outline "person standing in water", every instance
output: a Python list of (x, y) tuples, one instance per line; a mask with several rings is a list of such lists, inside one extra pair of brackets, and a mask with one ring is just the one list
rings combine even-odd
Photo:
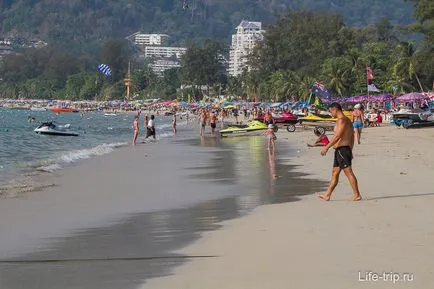
[(138, 123), (139, 117), (137, 116), (134, 117), (133, 126), (134, 131), (133, 136), (133, 145), (136, 145), (136, 141), (139, 133), (139, 125)]
[(361, 135), (364, 122), (364, 116), (363, 109), (361, 104), (356, 104), (354, 107), (354, 111), (352, 112), (353, 120), (353, 125), (355, 136), (355, 138), (358, 144), (361, 144)]
[(172, 125), (174, 136), (177, 132), (177, 127), (176, 129), (177, 121), (176, 114), (174, 114), (172, 120)]
[(199, 120), (200, 126), (200, 136), (203, 136), (205, 132), (205, 129), (207, 121), (207, 114), (205, 109), (203, 109), (200, 114)]
[(156, 139), (156, 135), (155, 122), (154, 123), (155, 116), (153, 115), (151, 115), (150, 119), (147, 125), (147, 132), (146, 139), (150, 137), (151, 136), (153, 136), (154, 141)]
[(144, 127), (146, 128), (148, 125), (149, 119), (148, 115), (145, 115), (144, 118)]
[(321, 155), (325, 156), (331, 147), (335, 149), (332, 175), (329, 186), (326, 193), (322, 194), (319, 194), (319, 198), (326, 201), (330, 200), (331, 196), (339, 181), (339, 176), (342, 170), (343, 170), (351, 185), (353, 193), (352, 201), (358, 201), (362, 199), (359, 189), (357, 179), (352, 170), (352, 162), (353, 156), (352, 151), (354, 144), (354, 132), (351, 120), (344, 115), (340, 103), (333, 103), (329, 106), (329, 110), (332, 116), (337, 119), (334, 131), (334, 138), (325, 146), (321, 149)]
[(212, 111), (210, 115), (210, 124), (213, 137), (215, 134), (216, 125), (217, 121), (217, 116), (215, 112), (216, 111)]

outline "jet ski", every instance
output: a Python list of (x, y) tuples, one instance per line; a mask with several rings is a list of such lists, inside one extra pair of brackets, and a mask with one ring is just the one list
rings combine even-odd
[[(314, 113), (310, 113), (306, 116), (298, 118), (300, 122), (334, 122), (338, 119), (332, 117), (330, 114), (324, 113), (320, 114)], [(352, 115), (351, 112), (347, 111), (343, 111), (344, 115), (351, 119), (352, 119)]]
[(401, 126), (405, 128), (415, 127), (416, 126), (420, 127), (425, 126), (434, 126), (434, 114), (433, 112), (420, 109), (411, 109), (403, 108), (397, 112), (392, 115), (392, 121), (395, 125), (399, 127)]
[(64, 126), (56, 126), (53, 122), (49, 121), (51, 122), (43, 122), (33, 131), (39, 134), (51, 135), (70, 136), (79, 136), (79, 134), (75, 132), (69, 130), (70, 125), (68, 124)]
[(261, 122), (256, 120), (253, 120), (248, 122), (244, 125), (240, 124), (233, 124), (229, 125), (226, 129), (220, 130), (220, 134), (222, 137), (241, 136), (246, 136), (259, 135), (263, 133), (263, 131), (267, 129), (267, 125)]
[[(276, 124), (295, 124), (299, 121), (298, 120), (297, 116), (291, 113), (287, 112), (282, 112), (278, 114), (272, 113), (272, 116)], [(261, 114), (256, 118), (254, 119), (263, 122), (265, 117), (265, 114)]]

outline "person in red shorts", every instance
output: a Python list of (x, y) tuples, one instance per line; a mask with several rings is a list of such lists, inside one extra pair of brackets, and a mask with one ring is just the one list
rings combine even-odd
[(328, 137), (324, 134), (322, 134), (316, 127), (314, 130), (314, 134), (318, 137), (315, 143), (313, 144), (307, 144), (308, 148), (309, 147), (326, 146), (329, 142), (329, 141)]

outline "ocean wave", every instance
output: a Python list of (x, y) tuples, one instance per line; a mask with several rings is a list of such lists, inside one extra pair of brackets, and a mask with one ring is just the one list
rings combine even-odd
[(72, 151), (63, 153), (59, 156), (45, 162), (45, 164), (41, 166), (37, 166), (36, 170), (44, 172), (53, 172), (60, 169), (64, 166), (75, 162), (81, 160), (87, 159), (94, 156), (98, 156), (110, 153), (117, 148), (122, 147), (127, 145), (127, 143), (112, 143), (110, 144), (103, 144), (96, 146), (92, 148), (77, 150)]

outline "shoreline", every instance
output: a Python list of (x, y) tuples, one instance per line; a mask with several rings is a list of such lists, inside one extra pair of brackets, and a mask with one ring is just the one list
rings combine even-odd
[[(326, 202), (313, 195), (305, 196), (298, 202), (260, 206), (247, 216), (221, 223), (223, 227), (217, 231), (204, 233), (198, 241), (176, 252), (180, 254), (207, 254), (220, 256), (211, 260), (193, 260), (175, 269), (170, 276), (152, 279), (143, 284), (141, 289), (186, 288), (235, 288), (304, 288), (308, 289), (329, 287), (350, 288), (365, 288), (367, 283), (373, 288), (390, 288), (401, 285), (390, 282), (375, 282), (365, 278), (369, 271), (380, 274), (389, 272), (401, 277), (406, 273), (412, 274), (414, 281), (405, 282), (401, 279), (396, 281), (407, 288), (428, 288), (434, 275), (433, 269), (428, 266), (434, 254), (434, 230), (431, 223), (434, 180), (432, 178), (434, 155), (431, 151), (434, 129), (406, 130), (387, 125), (383, 127), (365, 129), (362, 136), (362, 144), (355, 147), (354, 171), (358, 178), (363, 200), (359, 202), (347, 202), (351, 197), (351, 189), (343, 173), (331, 201)], [(300, 152), (294, 159), (288, 161), (298, 172), (310, 172), (308, 177), (328, 181), (331, 172), (332, 151), (325, 157), (320, 157), (319, 148), (306, 148), (306, 142), (314, 138), (310, 130), (291, 135), (291, 140)]]

